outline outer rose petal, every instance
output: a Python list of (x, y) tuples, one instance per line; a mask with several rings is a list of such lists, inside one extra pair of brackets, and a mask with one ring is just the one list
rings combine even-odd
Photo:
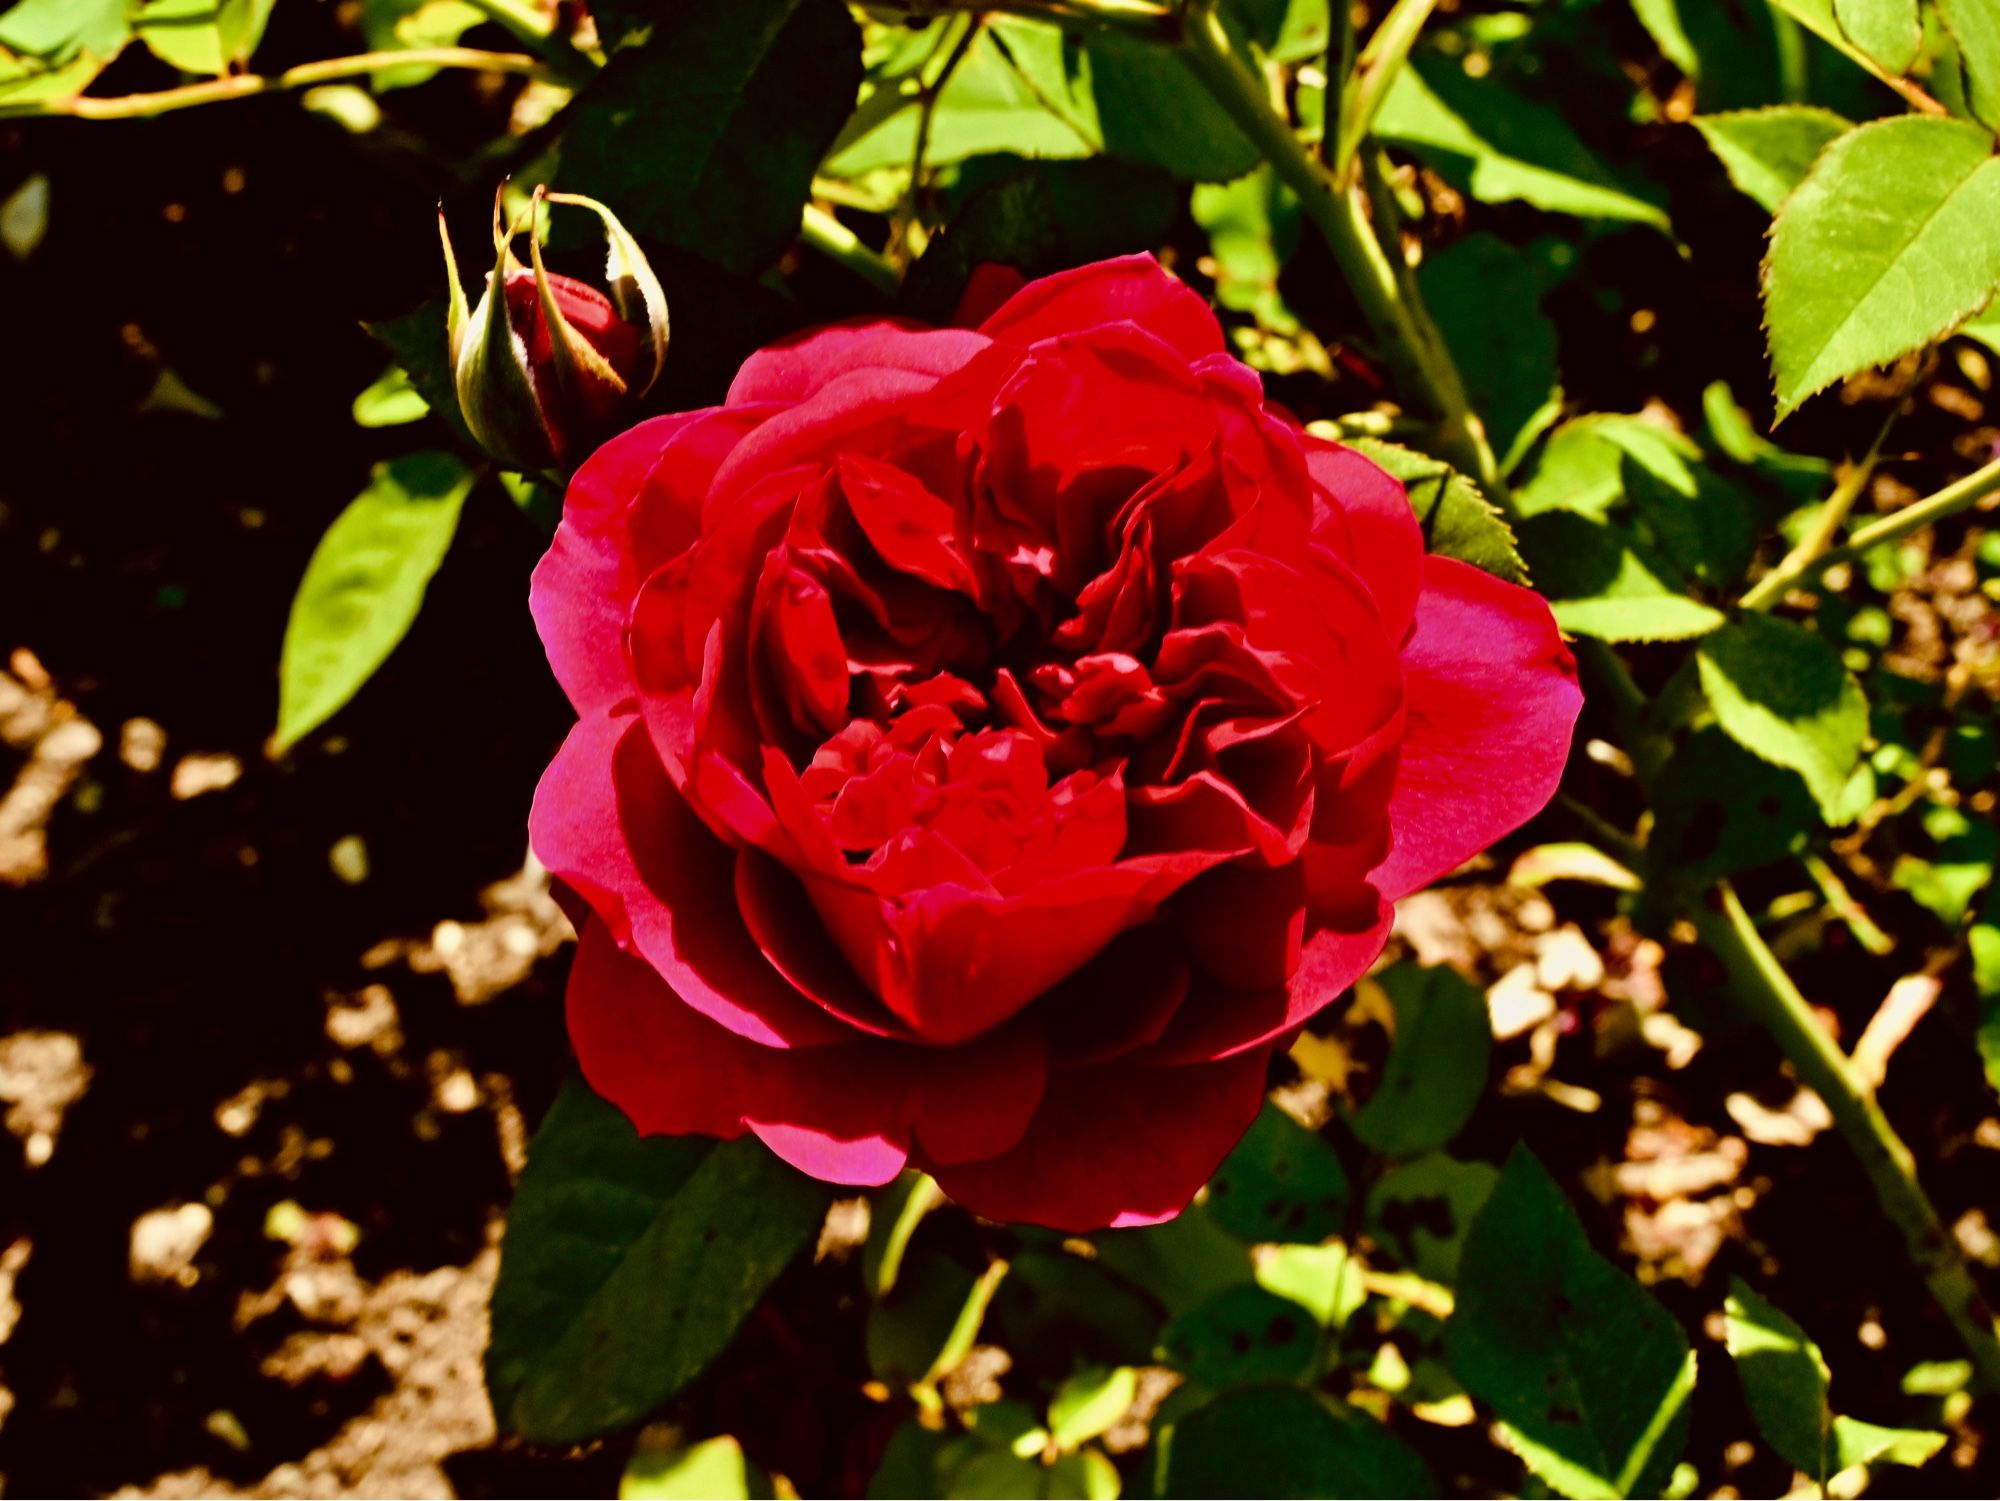
[(908, 1134), (900, 1119), (900, 1092), (892, 1087), (893, 1069), (860, 1046), (802, 1068), (790, 1054), (759, 1047), (692, 1010), (646, 963), (621, 951), (602, 923), (591, 922), (581, 934), (567, 994), (567, 1022), (580, 1067), (591, 1087), (623, 1111), (642, 1134), (701, 1134), (733, 1139), (747, 1127), (800, 1170), (829, 1181), (874, 1187), (894, 1177), (906, 1163)]
[(728, 391), (729, 406), (765, 401), (799, 402), (811, 396), (835, 378), (862, 369), (906, 370), (939, 378), (953, 372), (986, 347), (990, 340), (969, 329), (935, 329), (913, 324), (876, 319), (829, 326), (755, 352), (744, 363)]
[(1370, 880), (1392, 902), (1449, 872), (1544, 808), (1557, 788), (1582, 700), (1573, 657), (1562, 641), (1549, 608), (1537, 595), (1454, 559), (1428, 557), (1413, 636), (1404, 651), (1407, 727), (1389, 812), (1393, 846)]
[(1334, 521), (1345, 545), (1339, 549), (1374, 596), (1390, 642), (1402, 643), (1412, 623), (1423, 582), (1424, 547), (1422, 533), (1403, 485), (1363, 455), (1307, 434), (1301, 438), (1310, 477), (1330, 494), (1339, 514)]
[(712, 411), (708, 409), (653, 418), (604, 443), (575, 474), (565, 498), (563, 517), (549, 549), (531, 575), (530, 609), (555, 676), (580, 715), (612, 705), (633, 691), (622, 647), (627, 608), (639, 584), (626, 527), (626, 512), (671, 438)]
[(1190, 361), (1225, 348), (1220, 328), (1204, 299), (1161, 267), (1151, 255), (1137, 254), (1095, 263), (1030, 282), (981, 323), (980, 331), (997, 340), (1021, 344), (1119, 322), (1132, 322), (1165, 342)]
[(675, 984), (686, 1002), (726, 1029), (773, 1048), (825, 1046), (852, 1038), (852, 1031), (816, 1007), (770, 966), (750, 938), (734, 900), (733, 855), (691, 814), (657, 762), (643, 724), (635, 715), (599, 715), (580, 720), (543, 776), (530, 815), (531, 844), (548, 869), (580, 892), (619, 940), (629, 942)]
[(1011, 1149), (983, 1162), (935, 1167), (933, 1175), (947, 1195), (974, 1213), (999, 1221), (1032, 1223), (1067, 1232), (1158, 1223), (1179, 1214), (1249, 1126), (1262, 1104), (1268, 1052), (1259, 1050), (1221, 1062), (1184, 1067), (1144, 1068), (1123, 1063), (1056, 1073), (1024, 1137)]

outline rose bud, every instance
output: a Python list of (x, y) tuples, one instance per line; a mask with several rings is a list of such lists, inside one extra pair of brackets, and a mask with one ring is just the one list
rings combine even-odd
[[(526, 224), (504, 222), (497, 194), (494, 219), (495, 266), (479, 304), (469, 311), (442, 211), (439, 220), (449, 282), (448, 338), (461, 412), (475, 439), (501, 462), (527, 470), (567, 466), (619, 426), (658, 376), (668, 344), (668, 315), (664, 295), (642, 251), (610, 209), (593, 199), (536, 188)], [(544, 202), (588, 208), (602, 220), (608, 246), (607, 293), (577, 279), (550, 273), (543, 264), (539, 233)], [(532, 269), (520, 265), (511, 242), (525, 227), (529, 232)]]

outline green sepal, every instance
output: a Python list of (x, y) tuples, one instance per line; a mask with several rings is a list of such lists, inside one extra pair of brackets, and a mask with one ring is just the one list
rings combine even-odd
[(593, 432), (627, 400), (627, 386), (622, 376), (567, 322), (549, 281), (540, 246), (540, 218), (547, 191), (538, 186), (532, 201), (529, 242), (539, 306), (550, 332), (553, 402), (558, 413), (567, 415), (543, 423), (559, 460), (575, 435), (565, 429), (571, 425), (565, 418), (581, 414)]
[(494, 229), (496, 261), (480, 303), (473, 310), (454, 351), (455, 382), (461, 412), (471, 433), (487, 451), (511, 468), (547, 468), (554, 460), (553, 442), (530, 376), (526, 346), (510, 325), (505, 287), (510, 274), (522, 269), (510, 250), (512, 227), (503, 222), (496, 194)]
[(645, 327), (650, 358), (643, 371), (635, 376), (631, 394), (635, 399), (647, 393), (663, 368), (670, 337), (670, 318), (665, 294), (643, 251), (615, 214), (605, 204), (584, 195), (550, 192), (545, 196), (550, 203), (583, 207), (595, 213), (603, 226), (607, 242), (606, 287), (617, 313), (628, 322)]

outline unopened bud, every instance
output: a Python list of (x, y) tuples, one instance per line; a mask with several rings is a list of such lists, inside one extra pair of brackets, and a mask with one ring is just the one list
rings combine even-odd
[[(467, 426), (482, 446), (504, 463), (524, 470), (569, 466), (617, 428), (660, 373), (669, 339), (665, 297), (642, 251), (610, 209), (590, 198), (536, 189), (525, 224), (505, 221), (497, 194), (493, 230), (496, 264), (478, 304), (469, 311), (441, 211), (440, 225), (449, 281), (448, 334), (458, 400)], [(605, 289), (548, 272), (543, 264), (539, 232), (545, 203), (589, 208), (605, 229), (608, 251)], [(529, 234), (531, 266), (525, 268), (512, 253), (513, 240), (525, 228)]]

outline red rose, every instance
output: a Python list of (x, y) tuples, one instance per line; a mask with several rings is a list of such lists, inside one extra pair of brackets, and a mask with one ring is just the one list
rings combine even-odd
[(1364, 457), (1303, 433), (1231, 356), (1204, 301), (1143, 256), (1089, 266), (1023, 286), (972, 330), (871, 322), (828, 328), (752, 356), (721, 407), (649, 421), (602, 447), (573, 480), (561, 529), (534, 577), (531, 605), (554, 669), (582, 717), (539, 786), (531, 826), (540, 858), (590, 906), (568, 992), (569, 1027), (585, 1077), (647, 1133), (755, 1134), (805, 1172), (842, 1184), (878, 1185), (913, 1163), (975, 1213), (1075, 1230), (1161, 1221), (1183, 1208), (1259, 1110), (1269, 1055), (1364, 972), (1386, 941), (1391, 905), (1539, 811), (1555, 789), (1580, 701), (1571, 658), (1540, 598), (1460, 562), (1428, 557), (1402, 488)]

